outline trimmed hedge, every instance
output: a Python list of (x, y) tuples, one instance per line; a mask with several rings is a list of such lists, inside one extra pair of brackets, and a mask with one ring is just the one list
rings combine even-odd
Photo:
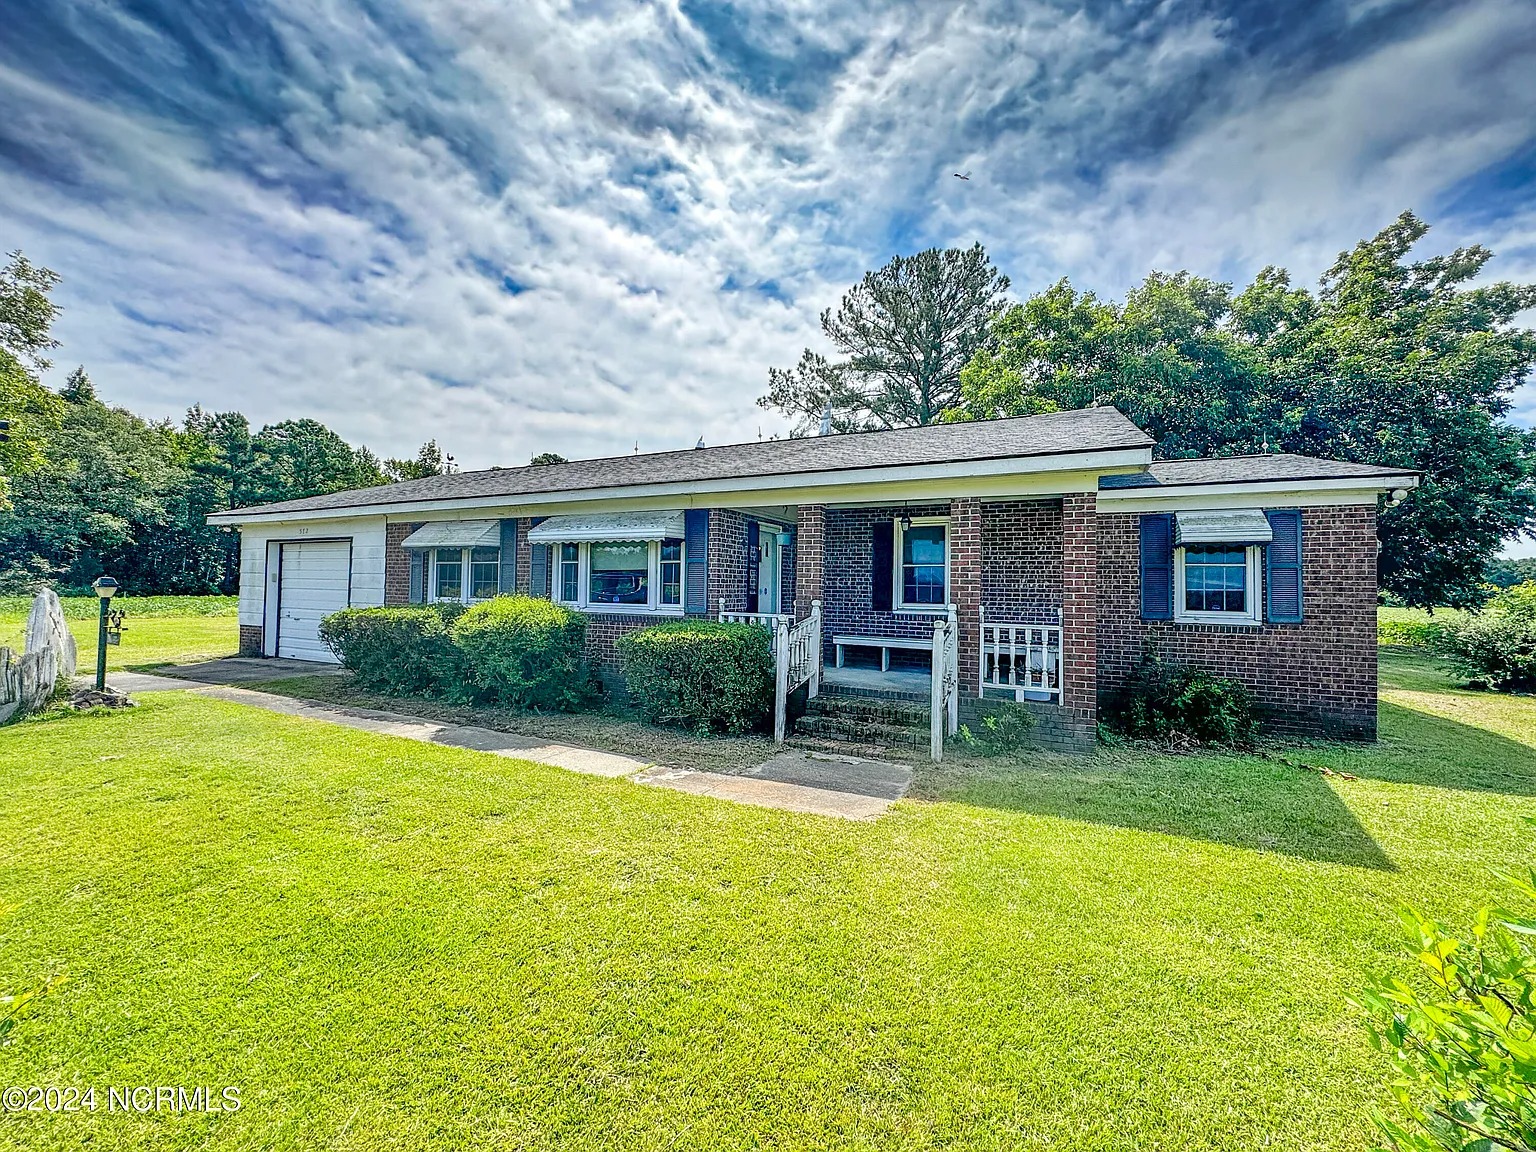
[(1167, 742), (1191, 742), (1210, 745), (1250, 746), (1258, 736), (1258, 717), (1253, 694), (1241, 682), (1186, 665), (1164, 663), (1154, 654), (1146, 656), (1126, 681), (1109, 718), (1111, 725), (1129, 738)]
[(483, 698), (520, 708), (571, 711), (588, 704), (599, 692), (598, 684), (584, 657), (587, 623), (585, 615), (542, 599), (526, 596), (499, 596), (471, 607), (452, 624), (452, 635), (467, 664), (469, 679)]
[(323, 618), (318, 634), (342, 663), (356, 674), (357, 684), (368, 689), (394, 695), (462, 697), (467, 671), (465, 662), (450, 632), (451, 623), (464, 612), (462, 606), (448, 603), (419, 606), (345, 609)]
[(770, 631), (757, 625), (703, 621), (675, 621), (641, 629), (621, 637), (617, 645), (630, 696), (640, 713), (651, 723), (687, 728), (701, 733), (716, 732), (739, 734), (766, 729), (772, 722), (774, 691), (774, 666)]

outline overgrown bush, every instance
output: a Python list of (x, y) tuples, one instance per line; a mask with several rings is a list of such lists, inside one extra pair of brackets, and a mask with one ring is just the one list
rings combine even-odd
[(774, 694), (774, 667), (770, 631), (755, 625), (698, 621), (675, 621), (641, 629), (619, 639), (618, 648), (631, 699), (644, 717), (652, 723), (682, 727), (696, 731), (741, 734), (771, 725)]
[(1249, 746), (1258, 735), (1258, 715), (1253, 695), (1243, 683), (1191, 666), (1164, 662), (1154, 653), (1147, 654), (1131, 674), (1113, 706), (1111, 723), (1129, 738), (1169, 742), (1181, 741), (1212, 745)]
[[(1374, 1045), (1393, 1059), (1399, 1075), (1391, 1086), (1408, 1122), (1377, 1116), (1377, 1122), (1392, 1148), (1402, 1152), (1493, 1152), (1536, 1148), (1536, 916), (1485, 905), (1475, 916), (1470, 933), (1453, 935), (1411, 908), (1401, 912), (1410, 951), (1416, 955), (1428, 978), (1428, 990), (1394, 978), (1377, 982), (1356, 1002), (1371, 1015), (1370, 1032)], [(1536, 874), (1533, 870), (1530, 883), (1510, 877), (1525, 900), (1536, 907)]]
[(345, 609), (323, 618), (319, 635), (346, 668), (353, 670), (359, 687), (394, 695), (421, 695), (461, 697), (467, 667), (450, 631), (453, 621), (464, 612), (462, 605), (444, 603), (418, 606)]
[(1499, 691), (1536, 691), (1536, 582), (1527, 582), (1508, 589), (1492, 598), (1485, 611), (1467, 616), (1448, 627), (1437, 646), (1456, 672), (1472, 683)]
[(1382, 614), (1378, 620), (1378, 645), (1385, 647), (1400, 647), (1427, 650), (1436, 650), (1447, 631), (1454, 625), (1455, 618), (1442, 614), (1438, 619), (1401, 616), (1389, 616)]
[(525, 709), (571, 711), (588, 704), (598, 692), (598, 684), (584, 657), (587, 623), (585, 615), (543, 599), (526, 596), (499, 596), (469, 608), (452, 626), (452, 634), (467, 664), (469, 680), (482, 698)]

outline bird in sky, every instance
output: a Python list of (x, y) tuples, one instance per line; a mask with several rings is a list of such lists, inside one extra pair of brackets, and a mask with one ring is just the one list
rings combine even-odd
[(957, 172), (952, 174), (957, 178), (968, 182), (971, 178), (970, 172), (962, 174)]

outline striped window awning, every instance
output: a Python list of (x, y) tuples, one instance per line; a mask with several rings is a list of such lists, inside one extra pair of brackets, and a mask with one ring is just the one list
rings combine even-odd
[(583, 515), (577, 514), (552, 516), (532, 528), (527, 535), (533, 543), (557, 543), (607, 541), (642, 541), (683, 538), (685, 519), (682, 511), (657, 511), (653, 512), (621, 512)]
[(465, 520), (461, 521), (444, 521), (427, 523), (404, 539), (401, 546), (406, 549), (499, 547), (501, 543), (501, 531), (500, 522), (496, 520)]
[(1175, 541), (1179, 546), (1220, 544), (1233, 545), (1266, 544), (1272, 542), (1273, 534), (1269, 522), (1263, 511), (1255, 509), (1226, 509), (1209, 511), (1180, 511), (1175, 514)]

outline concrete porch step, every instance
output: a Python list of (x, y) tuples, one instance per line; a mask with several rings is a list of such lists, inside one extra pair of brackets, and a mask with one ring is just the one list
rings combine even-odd
[(920, 728), (912, 725), (885, 723), (848, 715), (807, 714), (795, 722), (795, 735), (797, 739), (823, 740), (869, 747), (926, 746), (930, 738), (926, 723)]
[(841, 693), (824, 693), (807, 703), (807, 716), (846, 719), (853, 722), (884, 725), (896, 727), (920, 727), (926, 732), (930, 722), (930, 703), (926, 700), (919, 702), (876, 697), (845, 695)]

